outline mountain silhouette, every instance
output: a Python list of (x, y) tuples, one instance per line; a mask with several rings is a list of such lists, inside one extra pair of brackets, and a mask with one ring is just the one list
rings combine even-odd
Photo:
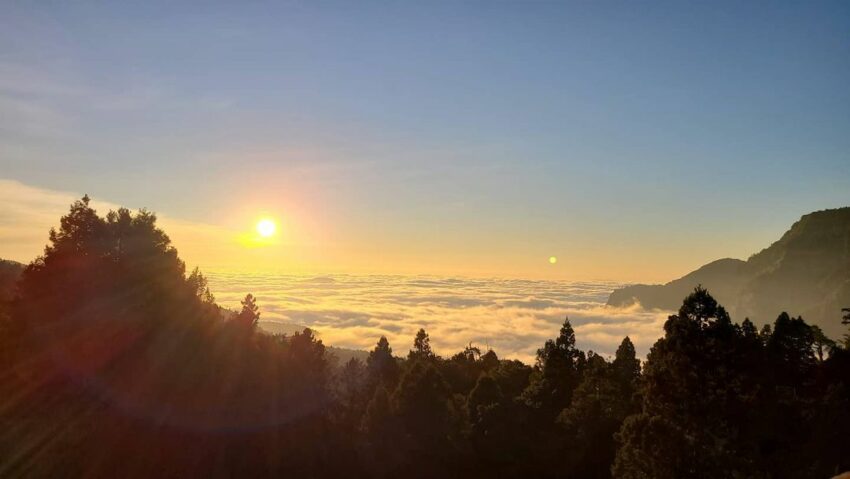
[(680, 278), (663, 285), (632, 285), (612, 291), (608, 301), (608, 305), (621, 306), (638, 302), (645, 308), (675, 309), (684, 295), (700, 284), (705, 287), (738, 318), (748, 317), (759, 325), (771, 322), (783, 311), (803, 316), (809, 324), (819, 325), (829, 336), (838, 337), (844, 331), (840, 322), (841, 308), (850, 303), (850, 207), (814, 212), (803, 216), (777, 241), (745, 261), (727, 258), (714, 261)]

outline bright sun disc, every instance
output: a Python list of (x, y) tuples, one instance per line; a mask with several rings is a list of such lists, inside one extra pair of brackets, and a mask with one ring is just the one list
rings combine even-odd
[(256, 229), (258, 233), (261, 237), (267, 238), (272, 236), (275, 232), (276, 226), (275, 222), (269, 219), (263, 219), (257, 223)]

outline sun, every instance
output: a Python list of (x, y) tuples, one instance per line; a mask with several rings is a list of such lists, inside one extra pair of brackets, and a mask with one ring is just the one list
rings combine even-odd
[(264, 238), (268, 238), (274, 235), (276, 230), (276, 225), (274, 221), (270, 219), (263, 219), (258, 222), (256, 226), (256, 230), (259, 235)]

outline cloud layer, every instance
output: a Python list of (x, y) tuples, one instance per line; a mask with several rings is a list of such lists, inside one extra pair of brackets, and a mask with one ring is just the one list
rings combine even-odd
[(616, 283), (389, 276), (363, 276), (341, 275), (311, 277), (286, 275), (260, 275), (214, 272), (209, 275), (211, 288), (221, 304), (236, 309), (242, 297), (249, 292), (257, 296), (263, 320), (270, 329), (283, 329), (297, 325), (310, 326), (328, 345), (370, 350), (381, 335), (387, 336), (397, 355), (405, 355), (418, 328), (425, 328), (430, 335), (432, 345), (439, 354), (451, 355), (470, 343), (483, 348), (492, 347), (500, 356), (532, 361), (536, 351), (547, 339), (555, 337), (565, 317), (569, 317), (576, 333), (578, 346), (605, 355), (611, 355), (625, 335), (630, 336), (642, 356), (662, 333), (662, 325), (669, 312), (644, 310), (638, 307), (615, 308), (604, 305), (610, 291), (620, 285)]
[[(433, 347), (441, 354), (452, 354), (470, 343), (482, 347), (490, 346), (502, 356), (532, 361), (537, 348), (556, 335), (565, 317), (569, 316), (575, 329), (579, 347), (610, 355), (625, 335), (629, 335), (642, 355), (660, 335), (667, 312), (643, 310), (639, 308), (611, 308), (604, 305), (609, 293), (621, 284), (610, 282), (577, 282), (369, 275), (302, 276), (243, 272), (214, 272), (209, 275), (212, 288), (221, 304), (236, 309), (242, 297), (249, 292), (258, 296), (265, 326), (279, 331), (307, 325), (316, 330), (328, 345), (370, 350), (381, 335), (386, 335), (398, 354), (406, 354), (417, 330), (422, 326), (431, 334)], [(0, 178), (0, 203), (5, 205), (0, 211), (0, 257), (28, 262), (42, 251), (49, 230), (67, 210), (78, 194), (43, 189)], [(230, 258), (245, 259), (247, 250), (236, 243), (234, 233), (215, 226), (160, 216), (161, 223), (192, 267), (199, 258)], [(101, 215), (117, 206), (106, 202), (94, 202)], [(201, 264), (206, 273), (209, 265)]]

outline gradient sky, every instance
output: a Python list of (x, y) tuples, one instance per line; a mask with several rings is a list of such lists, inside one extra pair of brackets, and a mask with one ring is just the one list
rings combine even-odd
[[(426, 273), (665, 282), (717, 257), (746, 257), (772, 242), (805, 212), (850, 204), (850, 2), (808, 2), (301, 2), (293, 3), (235, 2), (176, 6), (173, 2), (4, 2), (0, 8), (0, 174), (8, 198), (23, 190), (34, 199), (22, 211), (0, 204), (0, 230), (40, 228), (37, 240), (21, 233), (15, 247), (0, 245), (0, 256), (28, 261), (47, 240), (43, 223), (26, 225), (28, 208), (39, 206), (52, 215), (55, 201), (86, 193), (103, 202), (153, 209), (181, 226), (172, 235), (183, 256), (205, 268), (270, 268), (287, 271)], [(263, 214), (279, 219), (284, 233), (275, 244), (250, 249), (237, 240)]]

